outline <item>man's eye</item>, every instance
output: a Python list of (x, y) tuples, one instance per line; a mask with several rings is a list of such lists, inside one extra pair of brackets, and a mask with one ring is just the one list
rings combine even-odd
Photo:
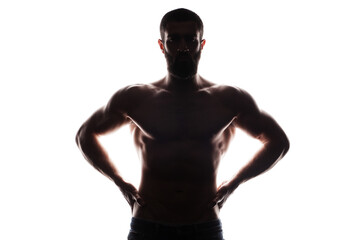
[(178, 38), (176, 37), (170, 37), (172, 38), (168, 38), (169, 43), (170, 42), (174, 42), (178, 40)]
[(195, 37), (189, 37), (185, 39), (188, 41), (196, 42), (197, 40), (197, 38)]

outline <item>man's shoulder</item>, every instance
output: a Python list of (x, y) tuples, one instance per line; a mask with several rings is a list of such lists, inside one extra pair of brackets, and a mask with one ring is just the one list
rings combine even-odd
[(115, 95), (120, 96), (128, 96), (126, 97), (133, 96), (138, 96), (138, 94), (142, 94), (151, 93), (151, 91), (154, 91), (154, 87), (150, 84), (132, 84), (119, 89), (115, 94)]
[(149, 84), (133, 84), (122, 88), (117, 91), (113, 96), (113, 98), (123, 100), (132, 100), (143, 99), (156, 93), (157, 89), (153, 85)]
[(109, 107), (115, 110), (116, 108), (117, 110), (121, 109), (126, 112), (130, 111), (131, 109), (145, 101), (148, 98), (155, 94), (153, 93), (156, 91), (152, 85), (148, 84), (133, 84), (124, 87), (115, 92), (111, 98), (108, 104)]
[(239, 111), (244, 112), (242, 111), (247, 111), (250, 109), (256, 108), (256, 103), (248, 92), (240, 88), (235, 86), (225, 85), (215, 85), (210, 88), (210, 93), (220, 101), (226, 106), (238, 113)]
[(250, 96), (246, 91), (240, 88), (235, 86), (225, 85), (214, 85), (207, 89), (211, 92), (210, 93), (225, 99), (229, 99), (231, 101), (237, 100), (238, 99), (245, 98)]

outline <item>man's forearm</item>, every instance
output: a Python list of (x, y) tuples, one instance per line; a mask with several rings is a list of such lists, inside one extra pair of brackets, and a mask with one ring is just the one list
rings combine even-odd
[(236, 175), (228, 184), (233, 192), (241, 183), (242, 183), (265, 172), (275, 165), (286, 153), (289, 147), (288, 142), (282, 144), (278, 144), (266, 143), (263, 147), (246, 166), (241, 169)]
[(99, 142), (96, 135), (94, 133), (90, 133), (85, 130), (81, 128), (78, 133), (76, 137), (76, 141), (79, 148), (83, 154), (86, 160), (96, 169), (104, 175), (114, 181), (118, 186), (124, 182), (118, 173), (115, 167), (108, 157), (108, 155), (102, 147)]

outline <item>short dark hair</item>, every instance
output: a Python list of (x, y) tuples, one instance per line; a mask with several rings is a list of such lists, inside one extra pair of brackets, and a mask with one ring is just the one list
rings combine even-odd
[(160, 34), (162, 39), (164, 38), (164, 34), (166, 26), (169, 22), (180, 22), (191, 21), (195, 22), (200, 32), (200, 37), (202, 40), (203, 32), (203, 23), (200, 17), (194, 12), (190, 10), (184, 8), (180, 8), (171, 11), (165, 14), (162, 19), (160, 25)]

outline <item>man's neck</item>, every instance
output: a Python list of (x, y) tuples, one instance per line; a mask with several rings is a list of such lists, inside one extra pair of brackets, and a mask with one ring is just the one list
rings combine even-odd
[(201, 77), (197, 74), (188, 78), (180, 78), (168, 73), (165, 79), (166, 88), (170, 91), (176, 93), (191, 93), (196, 91), (200, 89), (202, 84), (200, 83), (202, 82)]

